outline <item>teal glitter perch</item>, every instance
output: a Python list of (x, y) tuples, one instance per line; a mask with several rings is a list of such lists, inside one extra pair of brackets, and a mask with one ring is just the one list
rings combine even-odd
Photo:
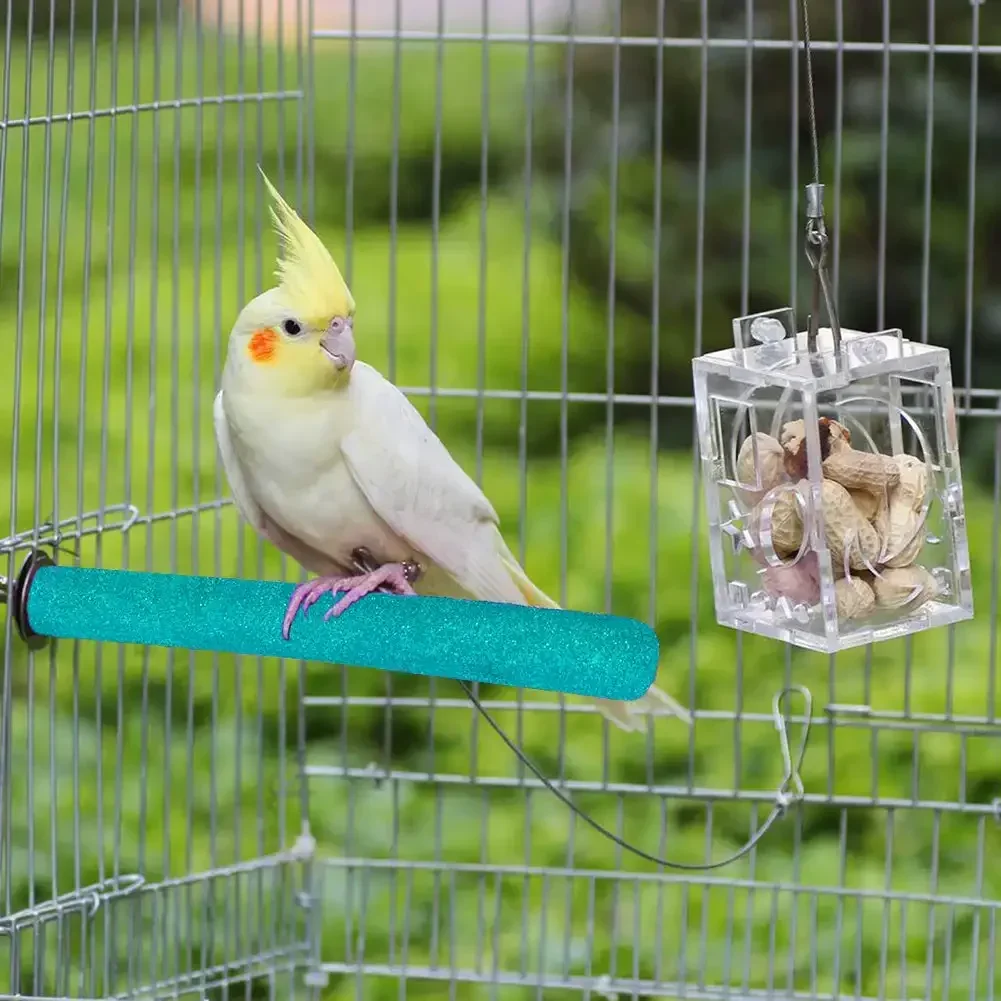
[(581, 612), (435, 597), (401, 597), (375, 593), (352, 605), (339, 618), (323, 620), (334, 599), (328, 594), (294, 620), (289, 640), (282, 638), (282, 620), (295, 585), (276, 582), (38, 565), (23, 593), (23, 612), (31, 631), (41, 637), (70, 638), (309, 660), (617, 700), (640, 698), (654, 682), (659, 656), (658, 637), (648, 626), (632, 619)]

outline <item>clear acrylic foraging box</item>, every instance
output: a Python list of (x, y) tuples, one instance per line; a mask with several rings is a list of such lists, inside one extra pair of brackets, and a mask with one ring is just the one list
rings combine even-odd
[(718, 623), (827, 653), (972, 618), (973, 602), (949, 353), (946, 349), (906, 340), (898, 329), (874, 333), (820, 328), (813, 346), (807, 333), (797, 331), (794, 310), (786, 308), (733, 320), (735, 347), (703, 355), (693, 361), (697, 423), (708, 518), (715, 607)]

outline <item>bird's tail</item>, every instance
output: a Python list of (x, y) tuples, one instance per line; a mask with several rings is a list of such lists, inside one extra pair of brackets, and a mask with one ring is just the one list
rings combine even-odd
[[(628, 732), (643, 732), (647, 729), (645, 714), (652, 710), (666, 709), (690, 726), (693, 721), (689, 711), (672, 697), (654, 685), (638, 700), (630, 702), (594, 698), (594, 704), (600, 713), (619, 728)], [(533, 583), (501, 540), (501, 558), (514, 583), (528, 605), (538, 607), (557, 608), (561, 607)]]

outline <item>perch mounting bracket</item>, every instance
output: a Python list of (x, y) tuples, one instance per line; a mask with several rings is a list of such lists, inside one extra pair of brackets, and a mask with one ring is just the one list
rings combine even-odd
[(53, 560), (43, 550), (31, 550), (15, 579), (11, 581), (0, 575), (0, 604), (9, 604), (11, 617), (22, 640), (32, 651), (42, 649), (48, 642), (47, 637), (36, 634), (31, 628), (28, 618), (28, 594), (36, 573), (41, 567), (53, 565)]

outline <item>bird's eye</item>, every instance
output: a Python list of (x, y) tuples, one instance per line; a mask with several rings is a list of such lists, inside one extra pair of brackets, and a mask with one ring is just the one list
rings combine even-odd
[(285, 333), (291, 336), (295, 336), (299, 334), (302, 329), (300, 324), (296, 321), (292, 319), (288, 319), (283, 322), (282, 327)]

